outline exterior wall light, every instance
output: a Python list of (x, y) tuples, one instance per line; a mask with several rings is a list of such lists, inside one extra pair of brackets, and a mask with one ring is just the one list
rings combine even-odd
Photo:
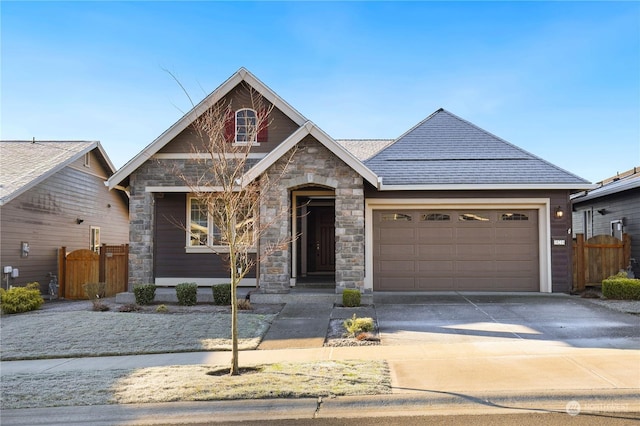
[(554, 211), (554, 215), (557, 219), (561, 219), (563, 217), (564, 213), (561, 208), (560, 206), (557, 206)]

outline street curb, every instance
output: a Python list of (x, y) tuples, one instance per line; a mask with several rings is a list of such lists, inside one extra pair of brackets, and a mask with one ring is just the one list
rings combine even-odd
[(548, 412), (565, 413), (570, 416), (609, 413), (640, 420), (640, 389), (596, 389), (595, 390), (555, 391), (527, 393), (500, 393), (470, 394), (434, 391), (410, 394), (398, 394), (319, 398), (244, 400), (86, 406), (3, 410), (1, 414), (3, 426), (87, 424), (98, 425), (124, 424), (145, 426), (149, 425), (230, 422), (270, 420), (330, 418), (387, 417), (474, 414), (500, 414), (534, 412)]

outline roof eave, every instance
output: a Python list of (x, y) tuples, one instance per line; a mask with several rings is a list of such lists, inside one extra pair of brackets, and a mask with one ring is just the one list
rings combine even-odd
[(88, 146), (63, 162), (56, 165), (45, 173), (29, 182), (10, 194), (4, 197), (0, 202), (0, 206), (5, 205), (20, 195), (49, 178), (56, 173), (94, 149), (99, 148), (100, 153), (109, 165), (111, 164), (105, 152), (98, 141), (92, 141)]
[(589, 184), (575, 184), (565, 183), (547, 184), (543, 183), (539, 184), (426, 184), (404, 185), (390, 185), (382, 183), (379, 186), (379, 190), (384, 191), (434, 191), (457, 190), (542, 190), (584, 190), (593, 189), (597, 185)]

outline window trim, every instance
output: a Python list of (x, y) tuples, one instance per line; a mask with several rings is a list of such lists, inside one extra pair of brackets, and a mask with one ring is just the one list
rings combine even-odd
[(97, 226), (90, 226), (90, 250), (96, 253), (100, 252), (101, 229)]
[[(253, 146), (260, 146), (260, 142), (258, 142), (258, 115), (257, 111), (251, 108), (242, 108), (235, 111), (234, 118), (234, 130), (233, 145), (240, 146), (252, 145)], [(253, 112), (255, 120), (254, 126), (256, 127), (254, 132), (252, 140), (242, 141), (238, 141), (238, 115), (245, 111), (249, 111)], [(246, 130), (247, 125), (245, 123), (245, 135), (247, 135)]]
[[(186, 220), (187, 224), (185, 228), (185, 235), (186, 239), (185, 244), (185, 253), (229, 253), (229, 246), (225, 244), (215, 245), (211, 244), (211, 240), (213, 235), (213, 230), (215, 225), (210, 214), (207, 214), (207, 241), (205, 245), (191, 246), (191, 204), (193, 200), (198, 200), (199, 198), (194, 195), (188, 195), (186, 205)], [(257, 251), (256, 245), (248, 249), (248, 253), (256, 253)]]

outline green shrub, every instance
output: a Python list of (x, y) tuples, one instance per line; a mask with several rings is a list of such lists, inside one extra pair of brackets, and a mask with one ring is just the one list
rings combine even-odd
[(0, 306), (3, 313), (10, 314), (26, 312), (38, 309), (45, 302), (40, 293), (40, 287), (38, 282), (27, 283), (26, 287), (14, 287), (8, 290), (0, 289)]
[(342, 296), (342, 302), (343, 306), (348, 307), (356, 307), (360, 306), (361, 302), (361, 292), (357, 289), (344, 289)]
[(157, 306), (155, 311), (158, 313), (166, 313), (169, 311), (166, 305), (164, 304), (159, 304), (161, 305)]
[(176, 292), (179, 305), (186, 306), (191, 306), (196, 305), (197, 301), (197, 283), (181, 283), (176, 286)]
[(353, 317), (344, 321), (343, 324), (349, 336), (354, 337), (361, 333), (366, 332), (370, 332), (374, 330), (374, 324), (373, 319), (369, 317), (361, 318), (357, 318), (355, 313)]
[(640, 300), (640, 279), (633, 279), (627, 277), (626, 273), (621, 272), (602, 281), (602, 292), (603, 296), (609, 299)]
[(231, 305), (231, 284), (229, 283), (227, 284), (220, 284), (212, 286), (214, 304), (219, 305)]
[(156, 285), (154, 284), (137, 284), (139, 285), (134, 285), (133, 289), (135, 297), (136, 303), (139, 305), (149, 305), (154, 301), (155, 297)]

